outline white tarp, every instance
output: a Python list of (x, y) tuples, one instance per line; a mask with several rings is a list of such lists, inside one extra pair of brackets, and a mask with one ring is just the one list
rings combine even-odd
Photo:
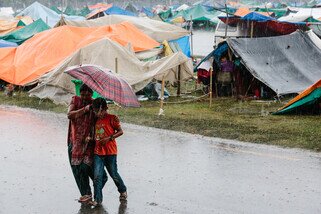
[[(37, 20), (40, 18), (51, 27), (55, 26), (58, 21), (60, 20), (61, 16), (61, 15), (56, 13), (56, 12), (45, 6), (37, 2), (35, 2), (29, 6), (19, 13), (17, 16), (30, 16), (33, 20)], [(70, 20), (79, 20), (77, 21), (85, 20), (85, 18), (80, 16), (71, 16), (63, 15), (65, 19)]]
[(177, 26), (167, 23), (160, 21), (155, 20), (145, 17), (136, 17), (120, 15), (110, 15), (102, 17), (95, 19), (82, 21), (78, 21), (64, 20), (64, 22), (68, 25), (76, 26), (81, 27), (90, 27), (108, 25), (120, 23), (126, 21), (131, 23), (146, 34), (155, 40), (159, 42), (163, 42), (165, 40), (169, 41), (170, 40), (174, 40), (180, 38), (189, 34), (189, 31)]
[(283, 21), (294, 22), (302, 22), (306, 20), (307, 18), (312, 17), (315, 19), (319, 19), (321, 16), (321, 8), (294, 8), (290, 7), (289, 9), (293, 11), (298, 11), (295, 13), (290, 13), (289, 15), (285, 16), (282, 17), (277, 20)]
[(321, 50), (321, 39), (311, 30), (310, 29), (307, 33), (307, 34), (316, 46)]
[(64, 70), (68, 67), (83, 64), (93, 64), (114, 70), (116, 70), (116, 60), (117, 62), (117, 73), (129, 83), (133, 87), (134, 91), (138, 91), (145, 87), (153, 78), (161, 80), (164, 75), (166, 80), (172, 82), (177, 81), (178, 65), (180, 65), (181, 71), (181, 80), (185, 80), (193, 77), (193, 68), (191, 60), (185, 56), (182, 52), (174, 53), (174, 54), (155, 61), (145, 62), (138, 60), (136, 56), (125, 48), (107, 38), (104, 38), (85, 47), (78, 50), (52, 71), (40, 78), (38, 86), (33, 89), (29, 92), (31, 96), (36, 96), (42, 99), (47, 97), (57, 103), (62, 103), (66, 104), (70, 102), (71, 96), (75, 95), (75, 89), (70, 76), (64, 73)]
[(228, 39), (227, 41), (229, 46), (237, 56), (241, 57), (242, 62), (247, 68), (253, 76), (269, 87), (279, 95), (294, 93), (299, 93), (316, 82), (321, 78), (321, 51), (313, 42), (307, 34), (300, 32), (296, 32), (289, 35), (273, 37), (251, 38)]

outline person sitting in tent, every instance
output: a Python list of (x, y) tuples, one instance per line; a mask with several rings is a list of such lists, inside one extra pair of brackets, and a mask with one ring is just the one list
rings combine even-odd
[(10, 97), (13, 95), (14, 89), (14, 85), (12, 84), (8, 84), (5, 89), (5, 94)]

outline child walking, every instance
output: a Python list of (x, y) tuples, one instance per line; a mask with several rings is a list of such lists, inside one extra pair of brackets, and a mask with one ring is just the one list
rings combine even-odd
[(104, 185), (107, 180), (103, 179), (104, 167), (106, 167), (107, 171), (117, 187), (120, 194), (119, 200), (127, 200), (127, 189), (121, 177), (118, 172), (117, 167), (117, 145), (115, 139), (123, 134), (118, 117), (114, 115), (107, 113), (108, 108), (105, 99), (101, 98), (96, 98), (93, 102), (92, 106), (97, 118), (95, 125), (95, 140), (96, 142), (94, 150), (94, 200), (91, 205), (96, 206), (101, 204), (103, 199), (102, 190)]

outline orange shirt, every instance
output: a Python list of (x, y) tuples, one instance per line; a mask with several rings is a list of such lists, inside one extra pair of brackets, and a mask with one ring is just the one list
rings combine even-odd
[[(114, 115), (108, 114), (102, 119), (98, 119), (95, 126), (95, 139), (102, 139), (110, 136), (116, 132), (114, 131), (120, 128), (120, 123), (118, 117)], [(116, 155), (117, 153), (117, 145), (115, 139), (108, 142), (104, 141), (105, 142), (106, 142), (103, 146), (102, 143), (97, 140), (96, 141), (95, 150), (94, 148), (94, 153), (98, 155)]]

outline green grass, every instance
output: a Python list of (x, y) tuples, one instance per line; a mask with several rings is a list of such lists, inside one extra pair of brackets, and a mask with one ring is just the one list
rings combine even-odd
[[(142, 108), (120, 108), (111, 104), (109, 109), (111, 113), (119, 115), (121, 121), (129, 123), (172, 130), (180, 131), (214, 137), (218, 137), (237, 140), (274, 145), (278, 145), (283, 147), (300, 148), (317, 151), (321, 150), (321, 131), (320, 115), (312, 116), (274, 116), (267, 113), (277, 110), (283, 104), (271, 102), (243, 101), (238, 101), (234, 99), (220, 98), (218, 99), (214, 98), (210, 109), (208, 99), (179, 104), (164, 104), (165, 116), (158, 116), (159, 108), (159, 102), (155, 101), (151, 101), (141, 102)], [(44, 100), (40, 101), (38, 98), (30, 97), (24, 92), (18, 93), (13, 97), (6, 97), (1, 91), (0, 96), (0, 104), (14, 105), (52, 111), (60, 113), (67, 113), (67, 106), (60, 105), (56, 105), (49, 100)], [(181, 101), (186, 100), (183, 98), (171, 97), (169, 101)]]

